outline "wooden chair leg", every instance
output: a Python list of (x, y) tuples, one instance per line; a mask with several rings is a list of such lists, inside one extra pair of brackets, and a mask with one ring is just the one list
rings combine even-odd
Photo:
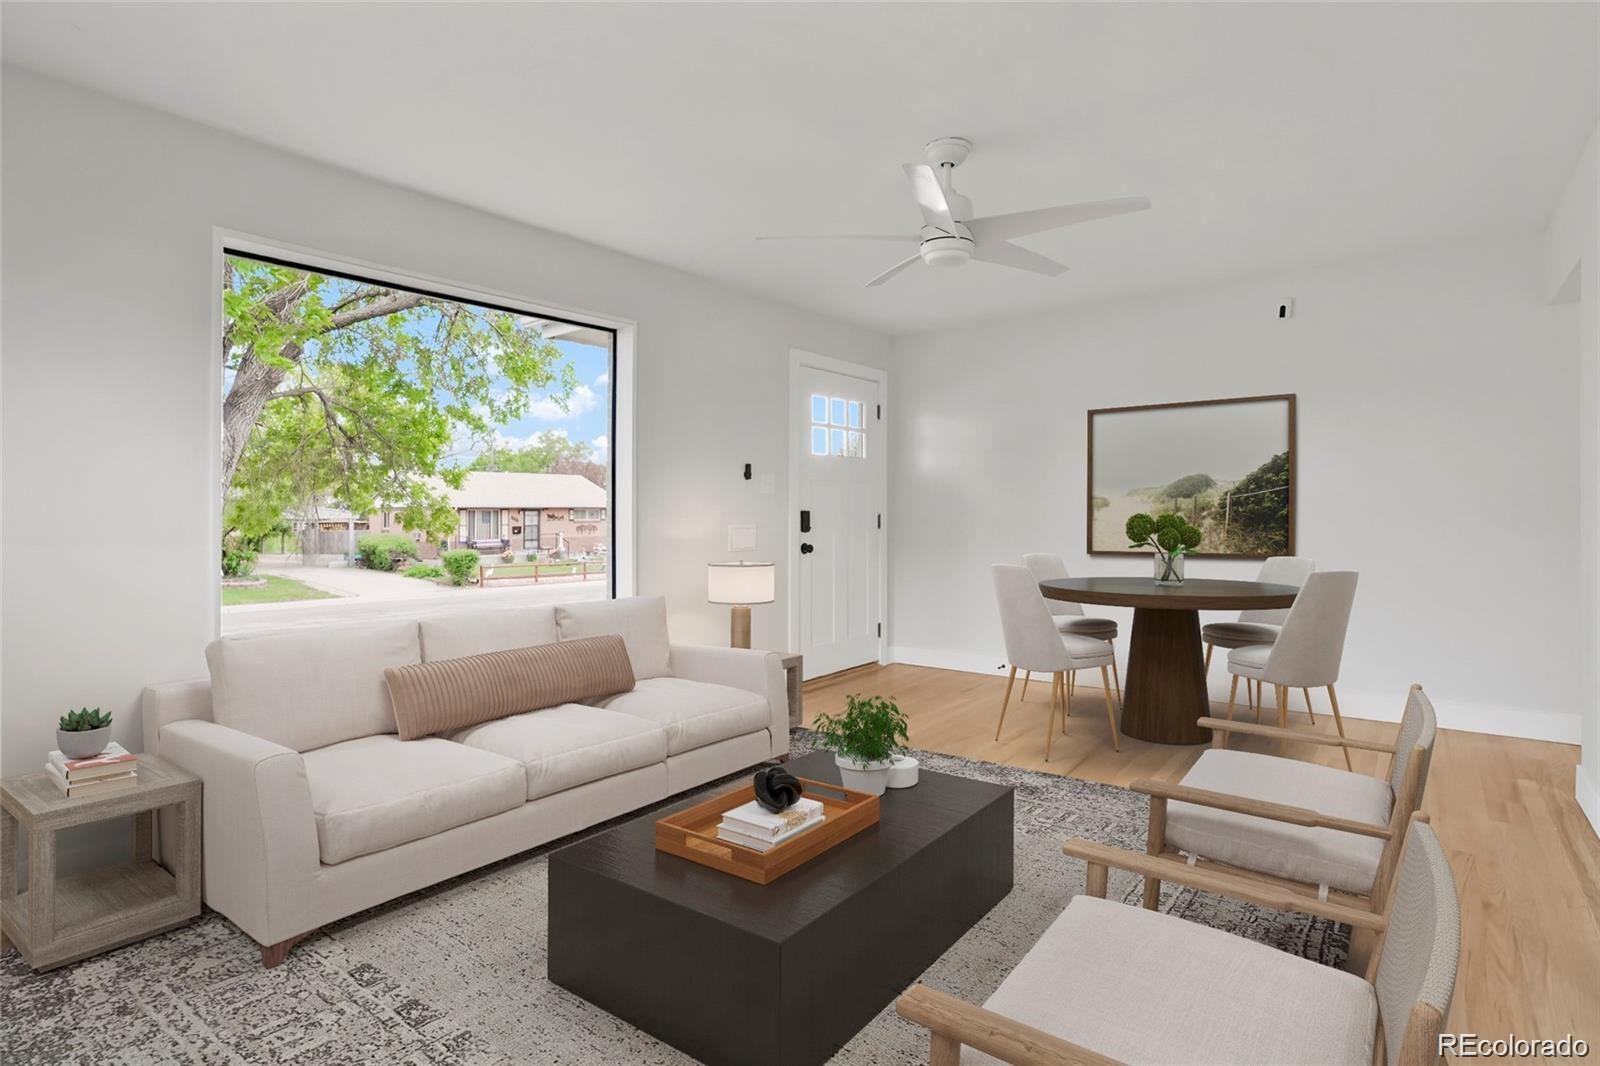
[(1019, 698), (1019, 702), (1025, 702), (1026, 693), (1031, 676), (1031, 671), (1025, 671), (1023, 685)]
[(1116, 689), (1116, 695), (1119, 708), (1123, 700), (1122, 691), (1120, 685), (1120, 679), (1115, 658), (1114, 656), (1111, 665), (1111, 673)]
[(1086, 883), (1085, 894), (1089, 896), (1102, 899), (1106, 898), (1108, 883), (1108, 866), (1098, 863), (1087, 863), (1086, 868)]
[[(1155, 856), (1161, 854), (1165, 849), (1165, 834), (1167, 819), (1167, 800), (1163, 797), (1151, 797), (1147, 832), (1147, 854)], [(1143, 892), (1143, 906), (1149, 910), (1158, 910), (1161, 882), (1159, 878), (1147, 876), (1144, 881)]]
[(1010, 697), (1015, 680), (1017, 669), (1013, 665), (1010, 669), (995, 736), (995, 741), (999, 740)]
[(1264, 695), (1261, 682), (1258, 680), (1253, 682), (1254, 694), (1254, 698), (1255, 720), (1257, 724), (1261, 724), (1264, 700)]
[(1213, 644), (1207, 642), (1204, 663), (1204, 672), (1208, 677), (1210, 664), (1214, 648)]
[(1312, 725), (1316, 725), (1316, 721), (1310, 693), (1308, 688), (1302, 688), (1306, 703), (1308, 716)]
[[(1288, 715), (1287, 702), (1288, 686), (1274, 684), (1275, 706), (1278, 712), (1278, 724), (1280, 729), (1288, 729)], [(1278, 744), (1280, 755), (1287, 752), (1287, 741), (1280, 738)]]
[(1115, 751), (1120, 752), (1120, 745), (1118, 725), (1115, 711), (1112, 700), (1107, 666), (1101, 666), (1103, 685), (1103, 690), (1108, 718)]
[[(1239, 675), (1234, 674), (1231, 681), (1229, 698), (1227, 708), (1227, 720), (1232, 721), (1234, 713), (1237, 691), (1239, 680)], [(1224, 744), (1226, 738), (1224, 733)]]
[(1063, 713), (1060, 719), (1060, 728), (1062, 735), (1067, 735), (1066, 722), (1066, 714), (1067, 702), (1065, 698), (1065, 694), (1067, 690), (1068, 682), (1064, 679), (1071, 676), (1069, 672), (1066, 674), (1057, 674), (1054, 683), (1058, 686), (1058, 690), (1062, 695)]
[(1052, 743), (1055, 730), (1055, 721), (1057, 705), (1057, 679), (1053, 677), (1051, 684), (1051, 696), (1049, 712), (1047, 719), (1047, 744), (1045, 756), (1045, 762), (1049, 761)]
[[(1346, 737), (1334, 686), (1331, 684), (1327, 686), (1332, 712), (1338, 733), (1341, 738)], [(1347, 765), (1347, 769), (1353, 769), (1348, 748), (1342, 748)]]
[(962, 1046), (958, 1039), (938, 1032), (930, 1032), (929, 1066), (959, 1066)]
[(1065, 726), (1065, 718), (1070, 716), (1070, 701), (1075, 692), (1075, 672), (1066, 672), (1063, 688), (1063, 731)]

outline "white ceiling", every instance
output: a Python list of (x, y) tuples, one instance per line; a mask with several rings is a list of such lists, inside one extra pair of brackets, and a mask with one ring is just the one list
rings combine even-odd
[[(4, 59), (342, 166), (896, 333), (1002, 313), (1413, 248), (1474, 233), (1541, 226), (1597, 117), (1595, 4), (788, 5), (4, 4)], [(955, 179), (981, 215), (1089, 199), (1148, 194), (1156, 208), (1021, 241), (1074, 267), (1054, 280), (974, 262), (958, 270), (913, 269), (878, 290), (860, 287), (902, 252), (886, 244), (755, 243), (762, 232), (914, 231), (919, 222), (898, 164), (917, 160), (923, 141), (948, 134), (972, 138), (977, 150)]]

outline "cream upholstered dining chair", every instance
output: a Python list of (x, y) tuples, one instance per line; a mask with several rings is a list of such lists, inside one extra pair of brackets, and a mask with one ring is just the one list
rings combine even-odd
[[(1058, 629), (1063, 633), (1114, 642), (1118, 635), (1118, 622), (1114, 619), (1086, 615), (1079, 603), (1045, 598), (1046, 605)], [(1057, 555), (1045, 553), (1027, 553), (1022, 556), (1023, 565), (1029, 570), (1036, 582), (1068, 578), (1069, 574), (1063, 559)], [(1119, 703), (1122, 697), (1113, 643), (1113, 658), (1110, 669)], [(1029, 678), (1025, 672), (1022, 692), (1018, 699), (1025, 699)]]
[[(1261, 689), (1264, 684), (1273, 684), (1280, 728), (1287, 728), (1289, 689), (1301, 688), (1310, 710), (1312, 688), (1326, 687), (1338, 735), (1345, 735), (1335, 688), (1358, 577), (1356, 571), (1319, 571), (1308, 574), (1277, 638), (1270, 644), (1257, 644), (1231, 650), (1227, 666), (1232, 675), (1227, 714), (1232, 719), (1239, 678), (1256, 686), (1256, 718), (1259, 723), (1262, 708)], [(1347, 768), (1351, 765), (1348, 750), (1344, 753)]]
[[(1180, 881), (1186, 855), (1206, 869), (1222, 869), (1281, 890), (1286, 880), (1358, 908), (1381, 913), (1407, 821), (1422, 805), (1437, 728), (1433, 706), (1420, 685), (1412, 685), (1393, 744), (1201, 717), (1198, 724), (1213, 730), (1213, 742), (1177, 784), (1147, 779), (1135, 780), (1129, 787), (1150, 797), (1146, 855), (1104, 847), (1099, 861), (1145, 876), (1144, 906), (1155, 909), (1162, 879)], [(1225, 749), (1228, 733), (1302, 741), (1391, 755), (1382, 778), (1274, 755)]]
[(998, 742), (1018, 669), (1052, 675), (1050, 716), (1047, 725), (1046, 762), (1050, 753), (1058, 704), (1062, 710), (1061, 729), (1065, 734), (1071, 694), (1068, 680), (1077, 670), (1100, 668), (1114, 747), (1120, 751), (1116, 716), (1107, 669), (1113, 659), (1112, 646), (1103, 640), (1059, 632), (1038, 589), (1037, 583), (1026, 567), (1010, 564), (993, 564), (992, 569), (1010, 670), (995, 737)]
[[(1087, 862), (1088, 895), (1076, 896), (980, 1008), (919, 983), (896, 1000), (899, 1015), (931, 1030), (929, 1063), (935, 1066), (999, 1062), (1044, 1066), (1116, 1063), (1335, 1063), (1344, 1066), (1422, 1066), (1440, 1061), (1438, 1039), (1449, 1013), (1460, 959), (1460, 906), (1449, 861), (1431, 826), (1419, 817), (1410, 824), (1391, 901), (1382, 915), (1364, 914), (1310, 897), (1281, 893), (1256, 903), (1374, 929), (1380, 939), (1363, 977), (1184, 919), (1106, 901), (1106, 867)], [(1226, 878), (1192, 872), (1193, 887), (1231, 894)]]
[[(1274, 642), (1287, 618), (1289, 608), (1241, 611), (1236, 621), (1207, 623), (1202, 629), (1202, 640), (1205, 645), (1205, 668), (1208, 673), (1214, 648), (1232, 649)], [(1272, 556), (1264, 561), (1256, 577), (1257, 582), (1302, 587), (1307, 576), (1315, 570), (1315, 561), (1309, 558), (1294, 556)]]

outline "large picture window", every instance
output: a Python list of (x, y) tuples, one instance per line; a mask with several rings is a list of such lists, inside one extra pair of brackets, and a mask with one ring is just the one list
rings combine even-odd
[[(222, 283), (221, 510), (224, 631), (360, 615), (362, 602), (438, 600), (462, 593), (449, 575), (494, 589), (499, 596), (551, 602), (607, 596), (610, 590), (615, 508), (611, 499), (616, 333), (606, 328), (253, 255), (226, 252)], [(580, 530), (540, 522), (547, 509), (589, 516)], [(445, 552), (478, 552), (482, 567), (444, 567)]]

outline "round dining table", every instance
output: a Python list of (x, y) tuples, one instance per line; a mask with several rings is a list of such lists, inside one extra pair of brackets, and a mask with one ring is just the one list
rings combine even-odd
[(1150, 742), (1179, 745), (1203, 744), (1210, 740), (1210, 732), (1196, 725), (1198, 719), (1209, 714), (1209, 697), (1203, 661), (1198, 611), (1207, 610), (1227, 611), (1288, 608), (1299, 590), (1295, 586), (1247, 581), (1188, 579), (1178, 586), (1157, 586), (1151, 578), (1111, 577), (1048, 579), (1039, 583), (1045, 598), (1079, 603), (1134, 608), (1134, 615), (1120, 726), (1123, 735)]

